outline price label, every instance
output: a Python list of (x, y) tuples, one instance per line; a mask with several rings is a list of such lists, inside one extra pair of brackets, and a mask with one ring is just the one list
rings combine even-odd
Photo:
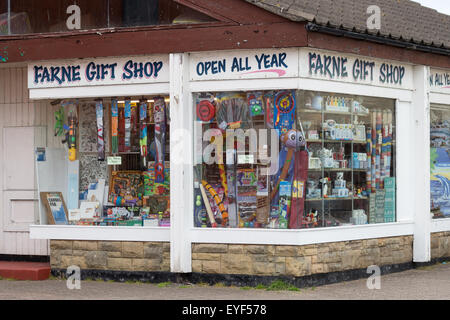
[(238, 164), (253, 164), (254, 162), (254, 156), (252, 155), (238, 155)]
[(122, 158), (119, 156), (109, 156), (111, 157), (107, 157), (107, 165), (121, 165), (122, 161), (121, 163)]

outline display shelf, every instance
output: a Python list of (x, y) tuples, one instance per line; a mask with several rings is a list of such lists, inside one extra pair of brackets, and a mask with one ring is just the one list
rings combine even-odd
[(366, 200), (369, 198), (365, 197), (329, 197), (325, 198), (307, 198), (304, 200), (310, 202), (319, 201), (329, 201), (346, 200)]
[(367, 142), (368, 141), (358, 140), (340, 140), (322, 139), (306, 139), (306, 142), (315, 143), (323, 143), (321, 142), (328, 143), (347, 143), (362, 144), (366, 144)]
[(343, 168), (310, 168), (309, 171), (315, 171), (319, 172), (323, 170), (322, 169), (325, 171), (334, 172), (349, 172), (353, 171), (360, 172), (365, 172), (368, 170), (366, 169), (361, 169)]
[(299, 109), (299, 112), (303, 113), (322, 114), (320, 113), (327, 114), (348, 115), (352, 115), (364, 117), (368, 117), (369, 115), (370, 114), (362, 113), (343, 112), (338, 111), (326, 110), (321, 110), (303, 109)]

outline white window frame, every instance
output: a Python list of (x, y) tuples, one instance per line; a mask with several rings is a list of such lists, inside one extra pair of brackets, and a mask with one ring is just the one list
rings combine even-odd
[[(129, 241), (143, 241), (166, 242), (170, 241), (170, 227), (149, 227), (139, 226), (135, 227), (121, 226), (89, 226), (67, 225), (30, 225), (29, 230), (31, 239), (42, 239), (81, 240)], [(158, 95), (169, 95), (170, 88), (168, 82), (164, 83), (134, 84), (84, 87), (66, 87), (39, 89), (30, 89), (30, 99), (55, 99), (78, 98), (104, 97), (127, 96)]]
[[(343, 94), (366, 96), (392, 99), (396, 101), (396, 172), (397, 194), (396, 209), (397, 221), (393, 223), (374, 224), (323, 228), (287, 230), (272, 229), (234, 228), (202, 228), (194, 227), (192, 218), (189, 224), (190, 238), (193, 243), (261, 244), (298, 245), (388, 237), (408, 235), (412, 235), (414, 230), (413, 206), (410, 202), (411, 182), (411, 173), (414, 172), (412, 165), (408, 163), (408, 152), (412, 152), (411, 140), (407, 132), (411, 130), (412, 108), (412, 90), (389, 88), (378, 86), (312, 79), (297, 77), (298, 78), (269, 79), (191, 81), (189, 86), (191, 99), (188, 109), (189, 114), (194, 115), (193, 94), (201, 92), (239, 91), (289, 89), (307, 90), (316, 91), (333, 92)], [(189, 189), (185, 194), (184, 201), (189, 202), (189, 208), (194, 207), (192, 202), (194, 189), (192, 183)], [(193, 175), (192, 165), (189, 175)], [(193, 130), (193, 120), (192, 126), (186, 129)], [(193, 217), (192, 208), (190, 212)]]

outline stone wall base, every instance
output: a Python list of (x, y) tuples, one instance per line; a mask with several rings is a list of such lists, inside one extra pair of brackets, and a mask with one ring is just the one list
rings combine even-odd
[(438, 233), (431, 233), (431, 258), (433, 259), (445, 257), (450, 257), (450, 232), (440, 232)]
[(383, 266), (388, 265), (398, 265), (406, 263), (411, 263), (413, 259), (412, 236), (399, 236), (386, 238), (326, 243), (300, 246), (274, 245), (249, 245), (196, 243), (192, 245), (192, 271), (197, 273), (220, 274), (236, 274), (278, 276), (290, 276), (299, 277), (318, 274), (325, 274), (349, 270), (364, 270), (371, 265)]
[(84, 241), (62, 240), (50, 240), (50, 263), (52, 269), (65, 269), (72, 265), (77, 265), (80, 269), (99, 270), (147, 271), (170, 271), (170, 242), (141, 242), (109, 241)]

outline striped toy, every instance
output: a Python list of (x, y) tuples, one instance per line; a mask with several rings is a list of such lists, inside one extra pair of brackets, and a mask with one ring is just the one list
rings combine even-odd
[(209, 184), (204, 180), (202, 180), (202, 184), (204, 187), (210, 194), (216, 203), (222, 215), (222, 226), (227, 226), (228, 222), (228, 213), (220, 197), (210, 184)]

